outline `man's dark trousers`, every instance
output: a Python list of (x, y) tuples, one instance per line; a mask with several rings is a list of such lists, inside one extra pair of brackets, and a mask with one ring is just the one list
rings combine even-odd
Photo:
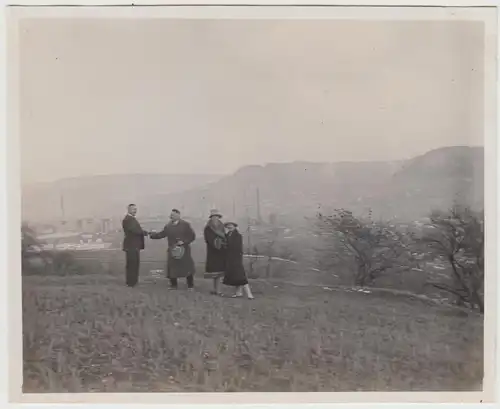
[(134, 287), (138, 282), (139, 275), (140, 257), (140, 249), (130, 249), (125, 251), (126, 255), (126, 285), (130, 287)]

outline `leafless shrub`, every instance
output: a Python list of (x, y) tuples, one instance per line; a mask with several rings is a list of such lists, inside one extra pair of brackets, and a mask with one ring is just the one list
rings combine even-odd
[(445, 282), (430, 282), (429, 285), (454, 295), (458, 304), (467, 305), (484, 313), (484, 211), (477, 212), (466, 206), (455, 205), (447, 211), (433, 211), (430, 216), (430, 222), (421, 239), (430, 254), (436, 258), (440, 258), (446, 261), (451, 266), (449, 279)]
[(347, 261), (353, 266), (354, 274), (354, 284), (358, 286), (366, 286), (372, 284), (378, 277), (388, 272), (399, 272), (408, 270), (417, 265), (417, 261), (414, 256), (412, 250), (413, 238), (411, 233), (387, 222), (373, 220), (370, 212), (368, 218), (362, 219), (355, 216), (351, 211), (344, 209), (336, 209), (332, 215), (317, 214), (317, 225), (319, 232), (325, 243), (321, 251), (320, 257), (328, 264), (337, 264), (341, 261)]

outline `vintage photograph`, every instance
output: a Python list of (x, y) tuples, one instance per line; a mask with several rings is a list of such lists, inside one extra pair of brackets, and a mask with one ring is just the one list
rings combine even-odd
[(21, 196), (22, 326), (23, 393), (157, 392), (466, 392), (483, 390), (486, 299), (485, 269), (485, 224), (486, 70), (496, 57), (487, 58), (485, 23), (440, 11), (442, 18), (181, 18), (169, 17), (103, 18), (81, 17), (74, 10), (71, 17), (20, 18), (17, 23), (18, 124)]

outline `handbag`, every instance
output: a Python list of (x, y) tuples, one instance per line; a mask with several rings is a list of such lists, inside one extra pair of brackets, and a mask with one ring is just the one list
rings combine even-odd
[(225, 243), (223, 239), (219, 237), (216, 237), (214, 240), (214, 247), (218, 250), (222, 249)]

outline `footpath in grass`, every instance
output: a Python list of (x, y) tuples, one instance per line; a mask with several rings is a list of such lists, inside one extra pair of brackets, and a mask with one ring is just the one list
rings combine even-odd
[(188, 292), (182, 287), (177, 291), (167, 291), (166, 280), (145, 280), (135, 289), (126, 288), (120, 279), (113, 277), (40, 278), (27, 276), (23, 281), (24, 392), (150, 392), (175, 391), (413, 391), (476, 390), (481, 388), (483, 353), (483, 326), (481, 317), (460, 315), (446, 308), (429, 305), (418, 300), (371, 294), (326, 291), (320, 288), (261, 282), (252, 282), (256, 300), (221, 298), (209, 295), (209, 282), (198, 279), (196, 292)]

